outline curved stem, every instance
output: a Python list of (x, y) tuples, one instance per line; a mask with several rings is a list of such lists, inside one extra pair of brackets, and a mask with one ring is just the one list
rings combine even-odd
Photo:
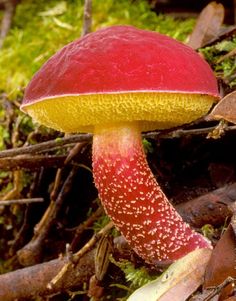
[(93, 144), (93, 171), (95, 183), (101, 200), (106, 212), (111, 218), (118, 229), (120, 230), (136, 253), (148, 262), (153, 263), (158, 261), (169, 262), (177, 259), (183, 256), (197, 248), (210, 248), (210, 245), (204, 237), (190, 229), (189, 225), (183, 222), (180, 216), (169, 202), (156, 181), (147, 163), (142, 144), (141, 137), (138, 125), (134, 124), (119, 124), (96, 129)]

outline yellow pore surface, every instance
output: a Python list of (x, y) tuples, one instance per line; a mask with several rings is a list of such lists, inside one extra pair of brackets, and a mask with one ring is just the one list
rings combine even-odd
[(104, 94), (74, 95), (64, 96), (41, 100), (37, 102), (23, 106), (23, 110), (33, 117), (39, 123), (63, 132), (94, 132), (94, 127), (117, 122), (126, 122), (139, 121), (142, 132), (157, 129), (165, 129), (188, 123), (199, 118), (208, 112), (216, 98), (212, 96), (196, 94), (173, 93), (133, 92), (135, 93)]

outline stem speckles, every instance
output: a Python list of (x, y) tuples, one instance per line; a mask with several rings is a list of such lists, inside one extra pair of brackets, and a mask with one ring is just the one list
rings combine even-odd
[(124, 125), (101, 130), (94, 135), (93, 152), (93, 168), (95, 184), (99, 192), (99, 195), (106, 212), (112, 219), (117, 228), (121, 231), (133, 249), (143, 258), (148, 262), (165, 261), (175, 260), (185, 255), (189, 252), (197, 248), (204, 248), (209, 247), (209, 243), (199, 234), (191, 230), (189, 226), (185, 223), (167, 199), (157, 183), (148, 166), (143, 149), (140, 135), (136, 126), (130, 126)]

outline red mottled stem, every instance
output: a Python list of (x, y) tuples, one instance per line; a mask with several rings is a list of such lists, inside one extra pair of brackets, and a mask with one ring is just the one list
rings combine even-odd
[(107, 127), (96, 129), (94, 137), (93, 148), (93, 171), (95, 183), (99, 192), (99, 196), (107, 213), (135, 251), (140, 256), (148, 262), (155, 263), (159, 261), (164, 262), (168, 262), (178, 259), (197, 248), (211, 248), (210, 244), (204, 237), (190, 229), (189, 225), (183, 222), (180, 216), (169, 202), (156, 181), (147, 163), (142, 145), (140, 132), (137, 125), (124, 124), (126, 125), (111, 125)]

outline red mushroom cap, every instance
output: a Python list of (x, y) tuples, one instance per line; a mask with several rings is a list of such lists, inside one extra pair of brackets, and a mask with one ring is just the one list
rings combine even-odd
[(218, 97), (217, 83), (209, 66), (193, 49), (173, 39), (158, 33), (139, 29), (129, 26), (113, 26), (90, 34), (69, 44), (52, 56), (47, 62), (35, 75), (26, 89), (23, 106), (40, 100), (68, 95), (128, 92), (176, 92), (181, 93), (204, 94), (210, 95)]

